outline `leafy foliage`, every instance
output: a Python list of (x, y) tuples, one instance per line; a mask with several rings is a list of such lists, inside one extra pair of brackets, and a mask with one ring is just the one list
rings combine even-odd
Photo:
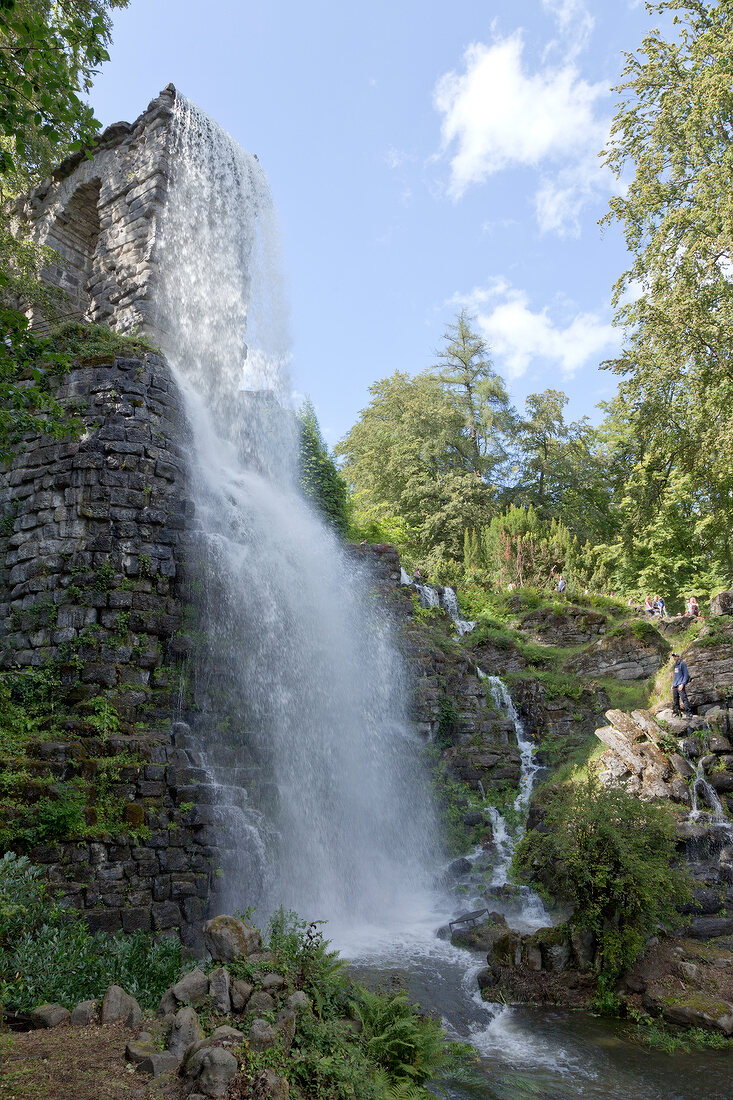
[(605, 985), (609, 988), (623, 969), (630, 966), (659, 923), (676, 919), (675, 905), (687, 896), (686, 882), (672, 867), (675, 845), (674, 821), (668, 806), (653, 802), (644, 802), (619, 787), (604, 787), (592, 773), (584, 779), (557, 787), (546, 804), (542, 830), (532, 829), (518, 845), (513, 862), (514, 872), (521, 878), (542, 882), (559, 903), (575, 907), (571, 923), (595, 933)]
[(181, 951), (179, 941), (171, 938), (154, 939), (151, 935), (140, 932), (129, 935), (118, 933), (109, 939), (104, 933), (90, 933), (83, 920), (55, 905), (49, 886), (26, 857), (8, 853), (0, 859), (0, 1003), (25, 1012), (43, 1002), (58, 1002), (70, 1008), (81, 1000), (101, 996), (110, 984), (119, 984), (134, 996), (144, 1008), (154, 1008), (167, 987), (177, 980), (181, 970)]

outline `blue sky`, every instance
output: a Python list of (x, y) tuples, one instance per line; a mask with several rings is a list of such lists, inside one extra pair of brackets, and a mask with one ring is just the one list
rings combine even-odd
[(611, 327), (610, 288), (627, 263), (618, 230), (597, 227), (615, 185), (598, 160), (615, 104), (609, 88), (619, 79), (623, 50), (635, 49), (651, 21), (639, 0), (453, 0), (372, 0), (368, 5), (322, 0), (208, 0), (132, 0), (129, 9), (115, 14), (111, 59), (97, 79), (91, 100), (103, 124), (134, 118), (169, 80), (226, 128), (248, 151), (257, 153), (269, 176), (280, 219), (292, 318), (293, 388), (313, 397), (329, 445), (345, 434), (368, 401), (368, 385), (398, 369), (415, 373), (431, 363), (444, 328), (464, 303), (473, 310), (515, 402), (550, 386), (566, 390), (571, 399), (569, 415), (598, 417), (594, 406), (616, 389), (613, 376), (596, 368), (617, 347), (618, 335)]

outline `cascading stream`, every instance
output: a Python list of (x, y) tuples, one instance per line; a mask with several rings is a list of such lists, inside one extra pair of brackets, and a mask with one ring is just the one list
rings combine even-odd
[(385, 618), (368, 598), (368, 578), (294, 488), (297, 432), (293, 415), (285, 410), (287, 344), (277, 264), (277, 240), (268, 185), (258, 163), (197, 108), (179, 97), (176, 101), (175, 172), (160, 233), (161, 321), (164, 349), (184, 392), (192, 435), (190, 447), (191, 488), (196, 518), (191, 554), (197, 581), (198, 634), (205, 642), (193, 658), (196, 738), (203, 764), (220, 789), (215, 821), (225, 853), (220, 904), (225, 907), (257, 905), (260, 918), (281, 903), (310, 919), (327, 917), (334, 935), (357, 924), (399, 925), (428, 903), (428, 870), (435, 861), (434, 824), (417, 742), (408, 730), (402, 669)]

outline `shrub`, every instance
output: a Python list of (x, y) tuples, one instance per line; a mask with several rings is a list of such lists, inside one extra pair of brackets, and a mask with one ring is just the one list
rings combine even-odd
[(117, 934), (109, 938), (102, 932), (91, 934), (82, 918), (57, 906), (39, 870), (24, 856), (7, 853), (0, 861), (0, 1003), (25, 1012), (44, 1002), (58, 1002), (70, 1008), (81, 1000), (102, 996), (109, 984), (119, 984), (138, 1000), (143, 1008), (154, 1008), (167, 988), (178, 979), (181, 969), (181, 947), (176, 939), (155, 939), (147, 933)]
[(532, 829), (517, 846), (513, 866), (517, 877), (541, 882), (560, 904), (575, 906), (571, 924), (594, 931), (598, 946), (598, 958), (603, 983), (608, 989), (621, 972), (632, 964), (648, 937), (660, 923), (676, 921), (676, 905), (690, 895), (684, 877), (672, 867), (675, 848), (674, 820), (669, 806), (654, 802), (644, 802), (619, 787), (604, 787), (593, 773), (580, 782), (566, 784), (556, 790), (546, 804), (542, 832)]

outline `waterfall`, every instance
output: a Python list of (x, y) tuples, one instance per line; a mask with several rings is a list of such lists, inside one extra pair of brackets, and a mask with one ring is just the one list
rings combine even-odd
[(436, 588), (432, 586), (414, 581), (405, 570), (401, 568), (401, 585), (413, 585), (419, 596), (421, 606), (426, 608), (439, 607), (443, 608), (452, 620), (455, 626), (459, 637), (472, 631), (477, 623), (462, 619), (455, 589), (449, 586)]
[(159, 235), (160, 301), (158, 321), (163, 347), (184, 395), (191, 432), (188, 458), (195, 517), (187, 572), (192, 590), (194, 650), (187, 712), (200, 759), (218, 793), (211, 815), (212, 838), (222, 851), (221, 909), (257, 905), (259, 920), (281, 903), (309, 919), (326, 918), (338, 929), (366, 923), (397, 927), (424, 904), (435, 853), (435, 828), (418, 743), (407, 720), (404, 675), (386, 617), (369, 597), (369, 574), (344, 549), (295, 488), (297, 425), (287, 407), (287, 327), (277, 255), (277, 232), (268, 185), (259, 164), (196, 107), (177, 96), (172, 162), (174, 173)]
[[(503, 816), (495, 806), (487, 807), (492, 822), (494, 838), (498, 859), (492, 877), (491, 888), (499, 890), (507, 884), (511, 862), (517, 844), (524, 834), (526, 827), (525, 820), (533, 788), (540, 766), (535, 759), (534, 747), (506, 686), (499, 677), (487, 675), (477, 667), (477, 675), (487, 684), (490, 695), (498, 711), (513, 722), (520, 759), (520, 786), (513, 803), (513, 810), (522, 818), (513, 832), (509, 829)], [(539, 927), (552, 923), (541, 898), (531, 888), (523, 887), (520, 894), (521, 906), (521, 919), (528, 925)]]

